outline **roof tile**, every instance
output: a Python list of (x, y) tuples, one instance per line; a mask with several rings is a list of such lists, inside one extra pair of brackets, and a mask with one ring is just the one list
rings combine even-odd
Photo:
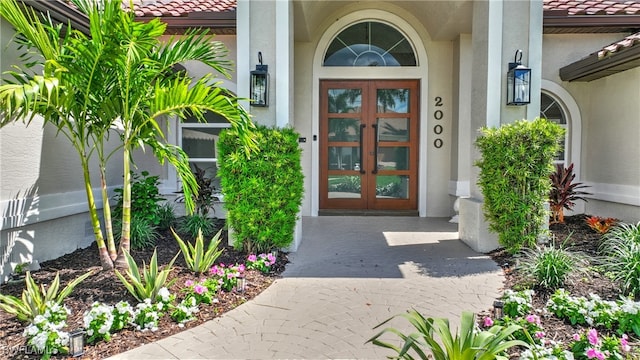
[[(235, 11), (237, 5), (235, 0), (192, 0), (188, 1), (180, 0), (134, 0), (134, 11), (137, 17), (185, 17), (194, 12), (222, 12)], [(124, 9), (129, 9), (129, 1), (125, 0), (123, 4)]]
[(598, 58), (602, 58), (625, 49), (633, 47), (635, 45), (640, 44), (640, 32), (633, 34), (628, 36), (621, 40), (604, 47), (598, 53)]
[(544, 10), (566, 10), (569, 15), (640, 15), (640, 2), (636, 0), (544, 0)]

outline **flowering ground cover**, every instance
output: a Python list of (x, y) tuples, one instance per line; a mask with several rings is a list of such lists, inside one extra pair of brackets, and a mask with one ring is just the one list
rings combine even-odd
[[(505, 275), (505, 305), (504, 312), (523, 326), (538, 343), (546, 343), (548, 360), (554, 343), (558, 345), (556, 355), (560, 354), (559, 348), (572, 348), (585, 356), (575, 359), (640, 359), (640, 335), (634, 334), (634, 326), (640, 331), (640, 302), (622, 298), (620, 287), (608, 277), (596, 271), (572, 274), (561, 290), (554, 291), (541, 289), (517, 271), (517, 259), (502, 249), (489, 254), (502, 267)], [(568, 249), (592, 257), (598, 256), (598, 248), (601, 242), (601, 235), (589, 226), (585, 215), (567, 216), (564, 224), (554, 224), (550, 226), (551, 234)], [(488, 310), (479, 316), (480, 326), (488, 326), (495, 321), (492, 312)], [(521, 351), (512, 351), (512, 359), (534, 359)], [(622, 357), (616, 357), (616, 350)], [(623, 351), (634, 349), (631, 353)], [(542, 350), (537, 356), (545, 354)], [(565, 359), (561, 355), (556, 359)]]
[[(246, 270), (247, 256), (227, 247), (209, 273), (197, 277), (187, 269), (182, 256), (178, 256), (169, 277), (174, 282), (167, 290), (159, 293), (161, 299), (154, 305), (138, 301), (125, 288), (113, 272), (100, 271), (98, 253), (95, 243), (89, 247), (41, 264), (42, 269), (31, 274), (37, 283), (50, 283), (58, 271), (63, 284), (93, 269), (96, 273), (78, 285), (63, 302), (69, 312), (56, 308), (54, 313), (66, 318), (65, 330), (69, 331), (84, 327), (87, 331), (87, 339), (93, 343), (85, 347), (84, 359), (101, 359), (155, 341), (195, 326), (221, 315), (256, 296), (270, 285), (284, 269), (287, 259), (284, 253), (266, 260), (269, 266)], [(18, 322), (16, 318), (0, 311), (0, 359), (40, 359), (40, 355), (32, 354), (26, 349), (25, 324)], [(173, 236), (168, 231), (157, 240), (158, 263), (160, 267), (170, 262), (178, 251), (179, 247)], [(1, 293), (20, 297), (24, 284), (2, 284), (0, 288)], [(230, 285), (230, 278), (241, 270), (245, 280), (245, 290), (240, 292)], [(131, 251), (137, 263), (142, 265), (142, 259), (148, 263), (154, 249)], [(165, 314), (154, 322), (158, 307), (163, 307)], [(136, 326), (122, 324), (131, 320), (130, 316), (136, 316)], [(31, 326), (28, 335), (36, 335), (37, 328)], [(35, 343), (43, 342), (44, 338), (33, 336)], [(105, 336), (108, 327), (118, 329)], [(42, 321), (39, 326), (44, 327), (46, 322)], [(53, 355), (53, 359), (65, 357)], [(207, 291), (213, 287), (218, 291)], [(226, 245), (226, 238), (221, 242)]]

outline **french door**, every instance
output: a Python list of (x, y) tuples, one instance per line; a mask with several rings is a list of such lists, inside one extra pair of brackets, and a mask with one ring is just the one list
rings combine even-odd
[(320, 195), (320, 209), (407, 210), (417, 210), (418, 171), (419, 80), (362, 80), (352, 81), (322, 80), (320, 84)]

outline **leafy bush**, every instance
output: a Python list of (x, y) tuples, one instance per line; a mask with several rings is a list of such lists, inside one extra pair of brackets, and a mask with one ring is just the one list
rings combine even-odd
[(235, 132), (227, 130), (221, 133), (218, 148), (221, 160), (218, 174), (221, 178), (221, 185), (224, 196), (228, 222), (234, 233), (234, 245), (237, 249), (244, 248), (248, 253), (269, 252), (274, 249), (286, 247), (292, 243), (296, 223), (303, 194), (303, 175), (301, 169), (301, 151), (298, 144), (299, 134), (292, 129), (273, 129), (258, 125), (255, 134), (255, 139), (259, 149), (249, 157), (236, 136)]
[(192, 271), (199, 274), (209, 270), (214, 263), (224, 250), (225, 249), (219, 249), (221, 230), (209, 241), (209, 244), (205, 252), (204, 237), (201, 230), (199, 232), (194, 245), (189, 242), (184, 241), (172, 230), (174, 236), (179, 245), (187, 267)]
[(556, 164), (554, 172), (550, 175), (551, 185), (551, 189), (549, 197), (550, 208), (552, 213), (552, 223), (564, 223), (564, 209), (571, 210), (575, 205), (574, 201), (581, 200), (587, 201), (587, 199), (582, 196), (585, 195), (591, 195), (590, 193), (578, 190), (579, 189), (589, 187), (580, 183), (572, 183), (576, 176), (573, 172), (574, 164), (570, 164), (568, 168), (565, 168), (563, 164)]
[(198, 193), (194, 200), (196, 213), (206, 217), (214, 202), (214, 198), (213, 193), (214, 189), (211, 178), (206, 177), (206, 173), (205, 169), (200, 168), (195, 164), (193, 164), (194, 168), (194, 174), (196, 181), (198, 185)]
[(516, 269), (526, 276), (534, 278), (538, 286), (545, 289), (554, 290), (563, 286), (566, 282), (570, 274), (574, 271), (586, 271), (587, 262), (585, 256), (578, 253), (572, 252), (562, 247), (552, 244), (548, 246), (538, 246), (535, 248), (528, 248), (521, 251), (521, 259)]
[(216, 230), (216, 226), (211, 218), (200, 214), (195, 213), (193, 214), (187, 215), (180, 219), (179, 224), (178, 222), (177, 232), (181, 234), (187, 235), (192, 238), (196, 238), (201, 231), (204, 237), (208, 237), (212, 236)]
[[(153, 247), (155, 244), (159, 236), (158, 227), (152, 224), (149, 219), (134, 212), (131, 217), (130, 229), (131, 243), (130, 242), (131, 249), (139, 250)], [(113, 226), (116, 238), (120, 239), (122, 228), (122, 219), (120, 218), (113, 221)]]
[[(160, 204), (165, 199), (160, 196), (158, 187), (159, 183), (159, 176), (149, 176), (148, 171), (143, 171), (139, 174), (131, 173), (132, 182), (131, 187), (131, 226), (130, 230), (131, 246), (132, 249), (141, 249), (148, 248), (154, 245), (158, 236), (157, 229), (166, 218), (166, 212), (161, 214), (162, 208)], [(116, 206), (113, 210), (113, 217), (114, 237), (118, 240), (120, 239), (122, 227), (122, 198), (123, 188), (118, 188), (113, 191), (117, 194), (113, 197), (116, 202)]]
[(157, 215), (159, 220), (158, 227), (159, 230), (166, 230), (174, 226), (176, 222), (175, 210), (172, 204), (167, 202), (162, 205), (158, 208)]
[(167, 283), (168, 276), (172, 269), (174, 262), (179, 254), (178, 254), (160, 271), (157, 263), (157, 252), (154, 250), (149, 266), (143, 261), (143, 273), (141, 274), (135, 261), (128, 251), (124, 252), (128, 267), (125, 271), (126, 277), (116, 269), (115, 273), (127, 290), (139, 301), (143, 301), (148, 298), (152, 303), (156, 301), (162, 288), (170, 286), (173, 281)]
[(33, 322), (36, 316), (44, 314), (47, 308), (47, 303), (51, 303), (54, 305), (61, 305), (64, 299), (71, 294), (74, 288), (88, 277), (93, 274), (92, 270), (80, 276), (69, 283), (60, 291), (60, 281), (58, 272), (47, 290), (42, 283), (39, 288), (27, 270), (25, 280), (26, 289), (25, 287), (20, 298), (9, 295), (0, 294), (0, 309), (12, 315), (15, 315), (19, 321), (26, 322)]
[(489, 224), (489, 229), (498, 234), (500, 244), (513, 254), (523, 246), (533, 246), (542, 232), (542, 226), (548, 222), (548, 215), (544, 205), (548, 200), (550, 189), (549, 175), (552, 170), (553, 157), (559, 151), (559, 143), (565, 131), (558, 125), (543, 119), (537, 119), (533, 121), (520, 121), (497, 128), (483, 128), (481, 136), (477, 138), (476, 144), (483, 156), (476, 164), (480, 169), (478, 181), (484, 196), (484, 212)]
[[(367, 341), (376, 345), (393, 350), (398, 354), (392, 358), (405, 359), (414, 359), (411, 350), (421, 359), (449, 360), (454, 359), (509, 359), (504, 354), (505, 350), (515, 346), (529, 347), (526, 342), (518, 340), (508, 340), (513, 333), (521, 329), (519, 325), (511, 325), (507, 327), (496, 325), (487, 330), (478, 330), (476, 326), (475, 314), (468, 312), (463, 312), (461, 318), (461, 325), (458, 333), (452, 334), (448, 319), (440, 318), (426, 318), (415, 310), (411, 310), (404, 314), (397, 315), (385, 321), (376, 327), (377, 328), (384, 325), (391, 320), (399, 316), (408, 320), (417, 332), (407, 335), (394, 328), (386, 328)], [(392, 333), (401, 338), (404, 342), (400, 347), (379, 339), (386, 333)], [(427, 355), (430, 350), (433, 355)]]
[(640, 221), (637, 225), (625, 224), (620, 224), (612, 228), (603, 238), (600, 250), (604, 257), (602, 262), (604, 267), (620, 285), (624, 293), (633, 296), (637, 299), (640, 299)]

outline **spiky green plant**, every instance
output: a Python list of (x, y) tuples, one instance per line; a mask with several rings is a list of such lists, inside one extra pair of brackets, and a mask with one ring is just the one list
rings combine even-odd
[(205, 251), (203, 232), (200, 230), (195, 240), (195, 245), (184, 241), (171, 229), (174, 236), (179, 245), (187, 267), (192, 271), (199, 274), (208, 271), (212, 266), (220, 255), (223, 253), (224, 249), (219, 249), (221, 230), (209, 241), (209, 244)]
[[(396, 317), (403, 317), (415, 328), (416, 332), (405, 334), (391, 326), (386, 328), (367, 341), (376, 345), (393, 350), (397, 355), (388, 357), (396, 359), (414, 359), (414, 354), (421, 359), (450, 360), (505, 360), (509, 358), (504, 354), (507, 349), (516, 346), (529, 347), (528, 343), (520, 340), (509, 340), (511, 335), (515, 332), (522, 329), (519, 325), (510, 325), (506, 327), (496, 325), (487, 330), (481, 330), (477, 329), (475, 313), (469, 312), (463, 312), (461, 318), (461, 325), (458, 333), (453, 333), (450, 327), (449, 320), (445, 318), (426, 318), (415, 310), (411, 310), (406, 313), (394, 316), (375, 327), (378, 328), (382, 326)], [(381, 340), (380, 337), (387, 333), (397, 335), (403, 342), (400, 346)]]
[(26, 323), (31, 322), (37, 315), (41, 315), (45, 312), (47, 302), (53, 302), (60, 305), (67, 296), (69, 296), (75, 287), (94, 273), (90, 271), (80, 276), (69, 283), (60, 291), (60, 282), (59, 273), (57, 273), (52, 283), (47, 290), (43, 284), (37, 285), (27, 270), (25, 280), (26, 287), (22, 293), (21, 298), (9, 295), (0, 294), (0, 309), (12, 315), (16, 316), (18, 320)]
[(168, 276), (173, 269), (173, 265), (179, 253), (161, 270), (158, 268), (157, 257), (157, 251), (154, 250), (148, 267), (143, 260), (142, 275), (132, 256), (125, 249), (124, 253), (128, 266), (125, 272), (126, 277), (116, 269), (115, 273), (127, 290), (139, 301), (143, 301), (149, 298), (153, 303), (157, 300), (160, 289), (164, 287), (169, 287), (174, 281), (167, 282)]
[(521, 250), (520, 257), (516, 270), (522, 273), (525, 277), (534, 279), (538, 286), (545, 289), (554, 290), (564, 286), (568, 279), (570, 274), (574, 272), (587, 272), (589, 262), (586, 256), (580, 253), (571, 251), (560, 245), (552, 244), (545, 246), (537, 246), (533, 248), (526, 248)]

